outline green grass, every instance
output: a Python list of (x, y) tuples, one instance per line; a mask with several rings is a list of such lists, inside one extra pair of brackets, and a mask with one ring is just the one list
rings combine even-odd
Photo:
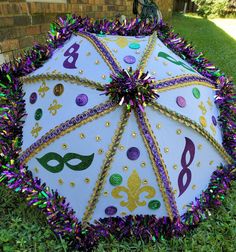
[[(213, 211), (210, 219), (204, 222), (196, 229), (183, 238), (168, 240), (163, 240), (157, 243), (153, 243), (145, 244), (141, 241), (124, 241), (120, 243), (116, 241), (102, 241), (99, 246), (95, 251), (110, 251), (114, 252), (123, 251), (181, 251), (212, 252), (232, 252), (236, 250), (236, 182), (232, 187), (231, 191), (221, 207)], [(26, 203), (18, 197), (18, 195), (3, 187), (0, 190), (0, 251), (9, 252), (24, 251), (55, 252), (68, 251), (66, 242), (57, 238), (47, 225), (46, 218), (36, 209), (27, 207)], [(174, 26), (176, 31), (180, 33), (187, 39), (193, 43), (197, 49), (205, 51), (208, 58), (229, 75), (233, 76), (236, 81), (236, 73), (235, 69), (236, 63), (236, 41), (226, 33), (209, 20), (197, 18), (189, 16), (174, 16), (171, 22)]]
[[(179, 15), (175, 15), (170, 22), (175, 29), (175, 33), (180, 33), (180, 35), (193, 44), (197, 51), (202, 51), (206, 57), (214, 64), (218, 67), (230, 77), (233, 77), (235, 83), (236, 81), (236, 37), (234, 38), (236, 30), (236, 19), (220, 19), (210, 20), (188, 15), (184, 16)], [(226, 30), (226, 32), (218, 27), (220, 26)]]

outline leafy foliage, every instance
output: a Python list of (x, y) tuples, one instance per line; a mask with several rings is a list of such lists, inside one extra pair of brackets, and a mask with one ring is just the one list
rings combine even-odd
[(233, 0), (192, 0), (197, 4), (198, 8), (197, 10), (199, 15), (204, 16), (218, 16), (223, 17), (230, 14), (235, 15), (236, 15), (236, 2)]

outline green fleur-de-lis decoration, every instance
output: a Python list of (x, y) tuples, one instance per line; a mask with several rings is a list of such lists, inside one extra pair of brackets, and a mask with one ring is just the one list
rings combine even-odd
[(121, 206), (126, 207), (132, 212), (133, 211), (139, 206), (144, 206), (146, 205), (146, 201), (140, 201), (139, 199), (141, 194), (146, 192), (148, 194), (144, 197), (148, 199), (149, 199), (154, 197), (156, 193), (155, 189), (153, 187), (149, 186), (141, 186), (141, 180), (136, 170), (134, 170), (128, 179), (127, 183), (127, 187), (122, 186), (118, 186), (112, 190), (112, 195), (113, 197), (118, 199), (124, 197), (119, 192), (123, 192), (127, 194), (128, 200), (126, 201), (121, 201), (120, 204)]
[(49, 111), (53, 116), (57, 114), (57, 112), (62, 106), (60, 103), (59, 105), (56, 99), (54, 99), (52, 105), (51, 103), (48, 109)]
[[(47, 170), (50, 172), (55, 173), (57, 173), (63, 170), (65, 164), (68, 168), (69, 168), (75, 171), (79, 171), (87, 169), (91, 164), (94, 158), (94, 154), (88, 155), (89, 156), (80, 155), (76, 153), (68, 153), (63, 156), (63, 158), (60, 154), (53, 152), (49, 152), (40, 158), (36, 158), (39, 163)], [(79, 164), (74, 165), (70, 164), (70, 161), (76, 159), (81, 162), (77, 163)], [(53, 160), (58, 162), (59, 163), (53, 166), (49, 164), (48, 163)]]
[(35, 123), (35, 125), (31, 131), (32, 136), (36, 138), (38, 137), (39, 133), (42, 129), (42, 127), (37, 123)]
[(45, 81), (43, 81), (42, 85), (39, 87), (38, 92), (41, 97), (44, 98), (44, 97), (46, 93), (49, 89), (49, 87), (47, 86)]

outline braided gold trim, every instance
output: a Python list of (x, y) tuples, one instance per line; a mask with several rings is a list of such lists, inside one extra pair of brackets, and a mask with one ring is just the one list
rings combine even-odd
[(139, 70), (144, 71), (145, 68), (147, 64), (147, 62), (155, 47), (157, 39), (157, 32), (154, 32), (149, 38), (148, 44), (147, 47), (146, 47), (142, 57), (140, 60), (139, 65), (138, 63), (137, 69), (141, 69)]
[[(144, 142), (149, 155), (149, 157), (151, 161), (154, 173), (155, 174), (158, 186), (160, 189), (161, 194), (164, 201), (167, 212), (171, 220), (173, 220), (173, 214), (171, 210), (171, 207), (169, 202), (168, 197), (166, 193), (165, 188), (157, 167), (152, 153), (149, 145), (143, 133), (139, 122), (137, 113), (135, 113), (136, 119), (138, 124), (139, 130)], [(161, 154), (160, 149), (152, 130), (145, 113), (143, 113), (144, 119), (149, 131), (149, 132), (155, 141), (156, 148), (165, 172), (168, 182), (171, 188), (170, 180), (168, 174), (167, 169)]]
[(39, 74), (41, 75), (30, 76), (26, 76), (21, 78), (21, 81), (24, 83), (34, 83), (39, 81), (48, 80), (62, 80), (66, 82), (74, 83), (88, 87), (95, 89), (99, 89), (103, 88), (103, 85), (101, 83), (92, 81), (85, 78), (81, 78), (77, 76), (65, 74)]
[(206, 81), (202, 82), (204, 81), (199, 82), (197, 81), (193, 81), (191, 82), (179, 83), (175, 85), (167, 87), (161, 88), (156, 88), (157, 91), (158, 89), (158, 93), (179, 88), (184, 87), (195, 85), (205, 86), (211, 88), (215, 89), (213, 87), (213, 86)]
[(86, 206), (86, 210), (82, 219), (82, 221), (83, 225), (87, 225), (86, 224), (91, 218), (93, 214), (102, 190), (106, 181), (107, 176), (110, 169), (117, 149), (120, 143), (121, 138), (130, 115), (130, 113), (124, 107), (124, 111), (121, 117), (119, 125), (112, 140), (112, 143), (106, 155), (106, 159), (105, 159), (99, 175), (95, 186), (93, 190), (93, 192), (88, 202), (88, 205)]
[[(196, 77), (200, 78), (198, 77), (205, 79), (207, 81), (207, 78), (202, 76), (198, 74), (181, 74), (183, 75), (178, 75), (176, 76), (163, 79), (154, 81), (153, 83), (154, 85), (157, 84), (164, 82), (170, 81), (173, 80), (177, 80), (184, 77)], [(211, 84), (211, 86), (214, 86), (214, 84)], [(209, 83), (210, 83), (210, 79), (208, 82)]]
[[(27, 158), (23, 160), (22, 164), (26, 164), (30, 160), (38, 153), (49, 145), (54, 142), (61, 137), (69, 133), (77, 128), (81, 127), (83, 125), (87, 124), (87, 123), (92, 121), (109, 113), (113, 111), (117, 108), (117, 106), (113, 106), (104, 111), (100, 113), (96, 113), (95, 115), (91, 116), (90, 117), (71, 127), (61, 132), (55, 137), (49, 140), (41, 145), (30, 154)], [(46, 133), (45, 135), (49, 135), (50, 133), (58, 128), (60, 128), (62, 124), (60, 124)], [(104, 104), (99, 104), (101, 105), (95, 106), (95, 108), (100, 106)], [(22, 153), (23, 156), (27, 149)]]
[(151, 102), (150, 104), (153, 109), (181, 123), (187, 125), (185, 126), (190, 127), (199, 133), (209, 141), (212, 145), (226, 161), (230, 164), (231, 164), (234, 162), (233, 160), (223, 147), (215, 140), (213, 136), (212, 136), (200, 125), (196, 122), (183, 115), (178, 114), (177, 112), (173, 111), (162, 105), (155, 103)]
[[(78, 35), (84, 38), (85, 38), (92, 43), (96, 50), (101, 56), (107, 64), (113, 73), (115, 73), (115, 71), (109, 61), (107, 61), (106, 57), (104, 55), (100, 50), (94, 41), (95, 40), (93, 40), (89, 37), (84, 34), (83, 34), (79, 32), (77, 32)], [(103, 45), (105, 49), (109, 52), (112, 57), (114, 61), (121, 70), (122, 68), (116, 58), (107, 46), (102, 40), (99, 40)]]

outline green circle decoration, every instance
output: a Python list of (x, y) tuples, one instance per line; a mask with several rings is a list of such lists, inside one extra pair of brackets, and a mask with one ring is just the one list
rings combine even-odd
[(200, 97), (200, 92), (198, 88), (193, 88), (192, 90), (193, 96), (197, 99), (201, 98)]
[(119, 174), (114, 174), (110, 176), (109, 180), (111, 185), (116, 186), (120, 185), (121, 184), (123, 179), (121, 175)]
[(41, 108), (40, 108), (36, 110), (35, 113), (35, 120), (37, 120), (37, 121), (41, 119), (43, 114), (43, 112)]
[(160, 208), (161, 204), (159, 200), (152, 200), (148, 203), (148, 207), (153, 210), (156, 210)]
[(131, 43), (129, 46), (129, 48), (134, 49), (139, 49), (140, 48), (140, 44), (136, 43)]

